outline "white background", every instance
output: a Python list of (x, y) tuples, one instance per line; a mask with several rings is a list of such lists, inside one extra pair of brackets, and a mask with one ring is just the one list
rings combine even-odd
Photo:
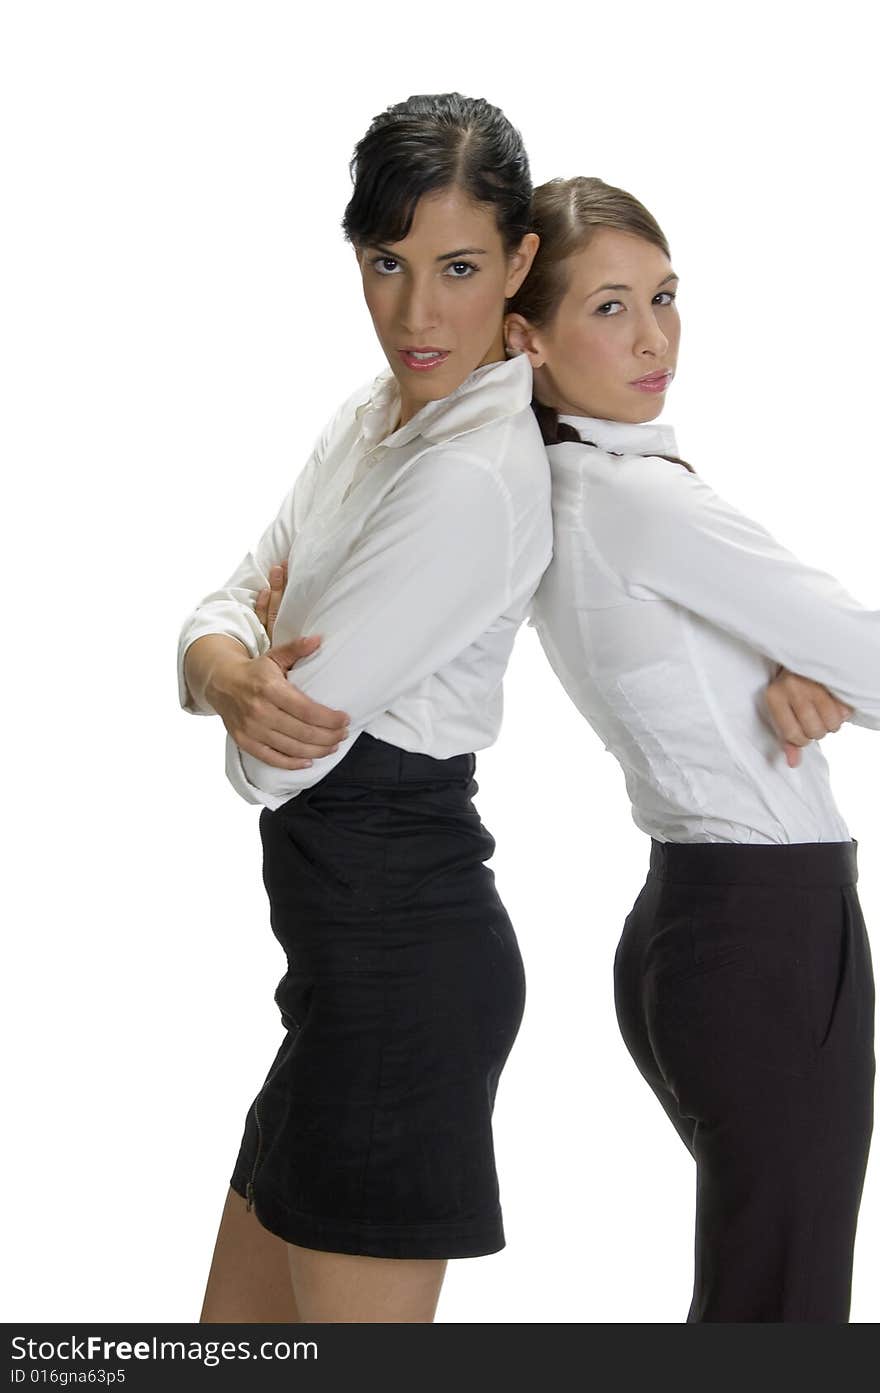
[[(878, 298), (875, 74), (864, 6), (799, 4), (524, 6), (326, 5), (188, 0), (5, 4), (0, 37), (3, 288), (6, 886), (5, 1320), (197, 1320), (213, 1242), (247, 1107), (279, 1042), (272, 991), (283, 970), (261, 883), (257, 814), (224, 780), (222, 724), (185, 715), (176, 704), (175, 647), (183, 617), (259, 537), (337, 400), (383, 365), (339, 223), (348, 195), (350, 150), (376, 112), (412, 93), (455, 89), (496, 102), (524, 132), (535, 181), (591, 173), (631, 190), (653, 210), (671, 241), (684, 329), (679, 372), (665, 418), (677, 426), (680, 450), (718, 490), (876, 607)], [(510, 669), (503, 736), (479, 761), (479, 811), (499, 842), (494, 867), (521, 941), (530, 986), (526, 1019), (498, 1091), (496, 1143), (508, 1244), (500, 1255), (451, 1264), (437, 1317), (443, 1321), (682, 1322), (691, 1292), (693, 1164), (626, 1053), (614, 1021), (610, 966), (622, 922), (645, 877), (648, 841), (631, 822), (621, 774), (558, 687), (530, 630), (521, 633)], [(880, 740), (852, 727), (827, 741), (838, 803), (861, 847), (861, 898), (869, 925), (880, 923)], [(869, 1165), (856, 1252), (852, 1320), (880, 1318), (880, 1164)]]

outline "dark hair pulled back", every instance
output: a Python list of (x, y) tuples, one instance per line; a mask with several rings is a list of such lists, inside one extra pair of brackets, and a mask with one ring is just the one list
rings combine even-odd
[(498, 228), (507, 252), (514, 250), (530, 228), (531, 179), (528, 160), (521, 135), (500, 110), (483, 99), (452, 93), (412, 96), (378, 114), (356, 146), (349, 168), (355, 186), (341, 223), (346, 239), (357, 247), (396, 242), (408, 236), (419, 198), (457, 185), (476, 202), (492, 205)]

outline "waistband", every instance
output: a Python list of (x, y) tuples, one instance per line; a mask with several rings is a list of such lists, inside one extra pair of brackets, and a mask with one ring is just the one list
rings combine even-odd
[(736, 884), (829, 887), (855, 885), (858, 879), (857, 858), (857, 841), (817, 843), (767, 844), (690, 843), (661, 843), (652, 838), (649, 875), (662, 881), (692, 884)]
[(465, 753), (440, 760), (424, 753), (407, 751), (363, 732), (359, 736), (345, 756), (315, 787), (331, 784), (406, 785), (434, 785), (440, 783), (469, 783), (475, 775), (476, 759), (474, 753)]

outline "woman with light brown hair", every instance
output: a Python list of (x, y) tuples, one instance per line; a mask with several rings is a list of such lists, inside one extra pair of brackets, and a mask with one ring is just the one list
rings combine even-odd
[[(621, 764), (636, 824), (652, 838), (648, 878), (625, 925), (615, 960), (615, 1001), (624, 1042), (697, 1163), (696, 1268), (689, 1321), (843, 1322), (848, 1318), (854, 1237), (872, 1127), (874, 990), (869, 946), (856, 888), (856, 847), (831, 795), (825, 758), (813, 740), (847, 720), (880, 730), (880, 613), (862, 608), (833, 578), (803, 564), (717, 494), (678, 454), (672, 427), (654, 424), (676, 370), (680, 324), (668, 244), (653, 216), (632, 196), (597, 179), (552, 180), (535, 191), (532, 224), (541, 242), (530, 274), (512, 301), (505, 326), (509, 350), (527, 355), (534, 371), (535, 407), (548, 448), (553, 481), (554, 557), (535, 598), (532, 617), (549, 660), (571, 698)], [(764, 693), (781, 665), (791, 674), (774, 685), (768, 710)], [(791, 697), (807, 728), (798, 732)]]

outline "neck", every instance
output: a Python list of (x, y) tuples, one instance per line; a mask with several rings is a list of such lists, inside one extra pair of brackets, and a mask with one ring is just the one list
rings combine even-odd
[[(400, 384), (400, 419), (395, 429), (399, 429), (406, 425), (429, 401), (412, 399), (401, 382)], [(506, 357), (503, 334), (503, 326), (499, 324), (495, 337), (484, 355), (471, 371), (475, 371), (479, 368), (494, 362), (504, 361)], [(462, 384), (459, 383), (445, 395), (449, 395)]]

